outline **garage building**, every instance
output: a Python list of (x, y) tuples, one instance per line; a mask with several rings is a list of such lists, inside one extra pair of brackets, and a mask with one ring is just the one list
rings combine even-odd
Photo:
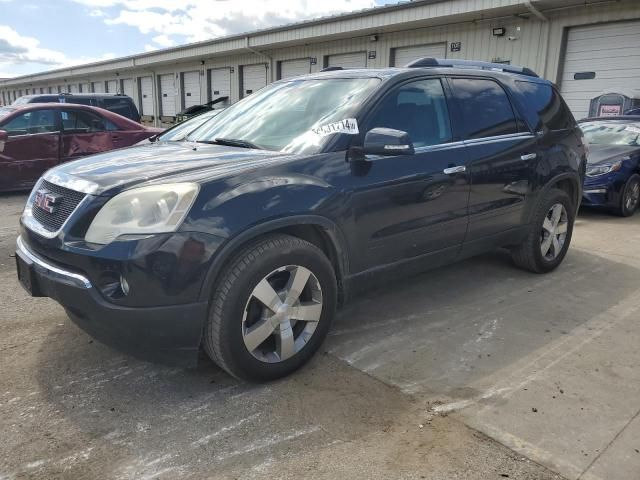
[(430, 57), (471, 59), (526, 66), (558, 84), (570, 107), (578, 118), (587, 115), (591, 98), (613, 89), (640, 95), (640, 2), (635, 0), (415, 0), (375, 8), (215, 39), (198, 43), (80, 66), (9, 79), (0, 80), (0, 102), (7, 105), (26, 92), (96, 92), (125, 93), (133, 98), (146, 123), (167, 127), (182, 108), (227, 96), (232, 104), (276, 80), (290, 79), (328, 67), (367, 68), (402, 67), (416, 58)]

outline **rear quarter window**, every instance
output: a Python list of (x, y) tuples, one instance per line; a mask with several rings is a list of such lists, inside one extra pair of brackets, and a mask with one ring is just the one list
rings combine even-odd
[(518, 81), (516, 82), (523, 106), (524, 113), (528, 122), (535, 131), (541, 130), (545, 127), (550, 130), (564, 130), (574, 128), (575, 124), (575, 120), (568, 107), (558, 92), (551, 85), (524, 81)]
[(127, 118), (135, 120), (134, 110), (132, 108), (131, 101), (127, 98), (106, 98), (102, 100), (101, 107), (105, 109), (118, 114)]

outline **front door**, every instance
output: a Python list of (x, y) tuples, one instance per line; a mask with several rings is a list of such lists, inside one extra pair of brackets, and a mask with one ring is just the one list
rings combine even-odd
[(0, 130), (7, 131), (8, 139), (0, 156), (0, 190), (17, 190), (30, 188), (46, 170), (55, 166), (59, 162), (60, 139), (58, 111), (49, 109), (40, 109), (38, 110), (30, 110), (12, 117), (0, 125)]
[(471, 187), (469, 203), (469, 230), (466, 242), (478, 240), (507, 232), (523, 225), (524, 205), (525, 197), (530, 190), (530, 183), (538, 153), (537, 139), (522, 122), (518, 122), (510, 101), (502, 86), (494, 80), (483, 78), (452, 78), (451, 82), (454, 95), (459, 107), (464, 126), (464, 133), (469, 172), (471, 177)]
[(455, 256), (465, 236), (468, 219), (467, 215), (469, 184), (464, 168), (465, 157), (463, 143), (454, 141), (445, 91), (441, 80), (436, 77), (410, 81), (395, 88), (384, 97), (375, 109), (371, 118), (365, 121), (363, 132), (380, 126), (408, 132), (415, 148), (414, 155), (380, 156), (353, 164), (353, 231), (350, 237), (356, 239), (357, 244), (352, 246), (355, 261), (353, 267), (355, 272), (439, 252), (441, 260), (449, 260)]
[(109, 122), (93, 112), (87, 110), (77, 109), (62, 110), (62, 162), (73, 160), (86, 156), (111, 150), (114, 148), (113, 143), (113, 136), (118, 134), (114, 131), (109, 131)]

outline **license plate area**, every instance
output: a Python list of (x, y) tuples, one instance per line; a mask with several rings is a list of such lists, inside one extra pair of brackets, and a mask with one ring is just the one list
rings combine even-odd
[(33, 297), (39, 297), (43, 296), (38, 285), (38, 280), (33, 267), (33, 263), (28, 260), (23, 259), (19, 254), (16, 254), (16, 263), (18, 279), (23, 288)]

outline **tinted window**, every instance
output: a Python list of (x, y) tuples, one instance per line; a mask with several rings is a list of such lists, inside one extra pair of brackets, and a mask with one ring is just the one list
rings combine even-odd
[(57, 131), (56, 124), (56, 112), (53, 110), (37, 110), (24, 113), (12, 119), (0, 127), (7, 132), (9, 136), (55, 132)]
[(368, 128), (384, 127), (404, 131), (408, 133), (415, 147), (434, 145), (449, 142), (452, 138), (447, 104), (442, 85), (440, 79), (429, 79), (410, 83), (402, 86), (386, 96), (369, 124)]
[(98, 115), (91, 112), (80, 110), (62, 111), (62, 121), (64, 133), (92, 133), (106, 131), (117, 130), (117, 127), (106, 119)]
[(103, 98), (101, 107), (108, 110), (128, 118), (133, 118), (134, 116), (131, 107), (131, 103), (125, 98)]
[(540, 130), (544, 126), (551, 130), (558, 130), (572, 128), (574, 124), (573, 117), (560, 95), (551, 85), (522, 81), (518, 81), (517, 84), (519, 89), (522, 94), (524, 102), (524, 109), (528, 122), (536, 131)]
[(468, 138), (479, 138), (518, 133), (517, 124), (511, 104), (503, 88), (495, 81), (480, 79), (452, 79), (454, 92), (459, 104), (464, 121)]

